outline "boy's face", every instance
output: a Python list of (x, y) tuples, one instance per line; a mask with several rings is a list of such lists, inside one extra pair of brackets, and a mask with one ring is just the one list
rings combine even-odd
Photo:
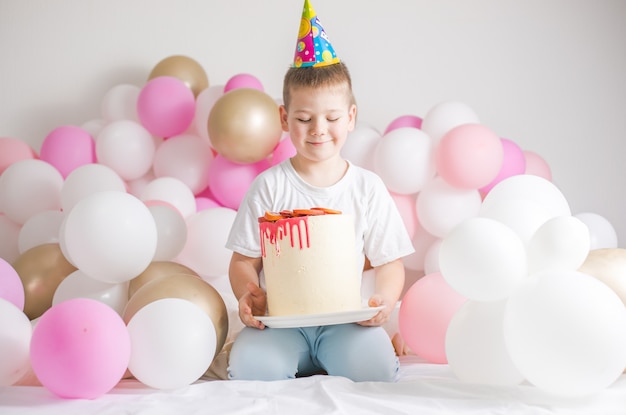
[(349, 132), (354, 129), (356, 116), (356, 106), (351, 103), (350, 96), (344, 84), (320, 88), (295, 88), (291, 90), (291, 99), (288, 110), (281, 106), (280, 111), (283, 130), (288, 131), (298, 155), (312, 161), (323, 161), (339, 156), (340, 151), (345, 143)]

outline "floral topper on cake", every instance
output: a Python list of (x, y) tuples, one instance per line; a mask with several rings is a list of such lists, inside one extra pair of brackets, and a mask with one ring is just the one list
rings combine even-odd
[(315, 11), (308, 0), (305, 0), (302, 15), (294, 59), (293, 67), (317, 67), (335, 64), (340, 62)]

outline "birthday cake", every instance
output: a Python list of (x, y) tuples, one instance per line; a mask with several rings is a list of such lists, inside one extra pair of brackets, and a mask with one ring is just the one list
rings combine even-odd
[(361, 309), (361, 299), (360, 290), (361, 276), (357, 266), (355, 250), (355, 234), (353, 217), (334, 210), (322, 208), (298, 209), (276, 213), (268, 212), (259, 219), (263, 267), (265, 275), (269, 316), (307, 315), (357, 310)]

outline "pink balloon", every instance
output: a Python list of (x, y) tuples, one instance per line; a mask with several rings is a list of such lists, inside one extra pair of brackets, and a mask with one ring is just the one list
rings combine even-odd
[(501, 140), (495, 133), (488, 128), (480, 124), (463, 124), (452, 129), (441, 138), (436, 149), (435, 158), (437, 171), (444, 180), (454, 187), (465, 189), (478, 189), (489, 184), (498, 174), (503, 165), (504, 152)]
[(14, 138), (6, 137), (0, 137), (0, 174), (2, 174), (7, 167), (17, 161), (36, 158), (36, 153), (29, 145), (22, 141)]
[(290, 138), (287, 136), (280, 141), (274, 150), (271, 157), (271, 165), (275, 165), (279, 164), (283, 161), (292, 157), (296, 154), (296, 150)]
[(191, 89), (187, 87), (185, 83), (175, 77), (162, 76), (150, 79), (141, 90), (137, 102), (137, 110), (141, 124), (154, 135), (166, 138), (185, 132), (195, 117), (195, 98)]
[(203, 210), (211, 208), (219, 207), (223, 206), (213, 199), (206, 197), (196, 197), (196, 211), (199, 212)]
[(10, 302), (22, 311), (24, 307), (25, 297), (25, 293), (22, 281), (17, 272), (7, 261), (0, 257), (0, 297)]
[(93, 137), (85, 130), (79, 127), (68, 125), (55, 128), (45, 138), (42, 144), (40, 152), (40, 159), (47, 162), (57, 168), (64, 178), (76, 168), (86, 164), (94, 163), (96, 159), (95, 150), (95, 143)]
[(445, 339), (448, 326), (457, 310), (465, 303), (466, 299), (450, 287), (439, 272), (423, 276), (409, 288), (402, 299), (398, 317), (399, 329), (400, 333), (412, 351), (432, 363), (448, 363), (445, 351)]
[(503, 149), (503, 161), (501, 169), (495, 178), (486, 186), (481, 187), (479, 190), (484, 195), (490, 191), (493, 187), (501, 181), (507, 178), (515, 175), (524, 174), (526, 167), (526, 161), (523, 150), (514, 142), (508, 139), (502, 138), (501, 141)]
[(390, 192), (391, 196), (395, 203), (403, 220), (405, 226), (409, 234), (410, 238), (413, 238), (416, 232), (418, 225), (418, 221), (416, 209), (416, 200), (415, 195), (410, 195), (398, 194)]
[(524, 151), (525, 163), (525, 174), (534, 175), (541, 177), (547, 180), (552, 181), (552, 175), (550, 167), (546, 161), (542, 157), (536, 153), (531, 151)]
[(412, 115), (404, 115), (394, 119), (387, 127), (384, 132), (383, 135), (387, 134), (389, 132), (399, 128), (408, 127), (420, 129), (422, 124), (422, 120), (420, 117)]
[(267, 160), (262, 160), (261, 162), (249, 164), (239, 164), (230, 161), (218, 154), (213, 161), (209, 168), (209, 187), (215, 198), (222, 206), (237, 210), (247, 191), (254, 178), (263, 170), (267, 167)]
[(250, 88), (259, 90), (264, 92), (264, 87), (258, 78), (250, 74), (243, 73), (232, 76), (226, 83), (224, 87), (224, 94), (232, 90), (242, 88)]
[(31, 362), (33, 370), (42, 385), (62, 398), (73, 398), (94, 399), (110, 391), (122, 378), (129, 363), (131, 350), (130, 337), (123, 320), (111, 307), (99, 301), (86, 298), (75, 298), (54, 305), (42, 315), (34, 329), (31, 341)]

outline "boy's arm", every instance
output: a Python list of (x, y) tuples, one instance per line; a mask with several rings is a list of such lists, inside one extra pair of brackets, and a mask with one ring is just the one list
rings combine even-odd
[(404, 287), (405, 275), (404, 266), (401, 258), (396, 260), (374, 267), (375, 277), (375, 292), (369, 300), (368, 305), (372, 307), (383, 305), (386, 307), (369, 320), (359, 323), (368, 326), (379, 326), (387, 322), (397, 303)]
[(246, 326), (264, 329), (264, 325), (253, 317), (255, 315), (265, 315), (267, 305), (265, 292), (259, 286), (259, 274), (262, 268), (262, 259), (250, 257), (234, 252), (231, 258), (229, 269), (229, 278), (233, 292), (239, 302), (239, 315), (241, 320)]

